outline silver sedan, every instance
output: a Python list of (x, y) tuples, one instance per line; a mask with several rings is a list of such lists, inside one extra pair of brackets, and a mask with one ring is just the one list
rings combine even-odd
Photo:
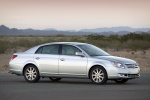
[(9, 70), (12, 74), (23, 75), (24, 75), (25, 80), (29, 82), (37, 82), (40, 78), (41, 77), (48, 77), (53, 81), (58, 81), (62, 79), (63, 78), (86, 78), (91, 79), (92, 82), (96, 84), (103, 84), (107, 82), (107, 80), (112, 80), (116, 82), (117, 83), (124, 83), (128, 81), (130, 79), (138, 78), (140, 76), (139, 71), (140, 73), (140, 68), (136, 62), (130, 59), (123, 58), (110, 55), (101, 49), (93, 45), (85, 43), (67, 42), (52, 42), (54, 43), (49, 43), (36, 46), (26, 51), (22, 52), (14, 53), (9, 64)]

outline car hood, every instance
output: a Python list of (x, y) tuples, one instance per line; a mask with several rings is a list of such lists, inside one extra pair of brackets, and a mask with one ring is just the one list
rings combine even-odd
[(94, 58), (105, 60), (113, 61), (118, 62), (122, 62), (124, 64), (133, 64), (137, 63), (133, 60), (125, 58), (113, 56), (95, 56)]

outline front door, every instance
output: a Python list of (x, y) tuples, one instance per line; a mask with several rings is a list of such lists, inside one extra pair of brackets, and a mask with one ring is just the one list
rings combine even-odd
[(73, 76), (80, 76), (78, 77), (86, 76), (86, 72), (87, 68), (86, 70), (87, 64), (87, 57), (76, 56), (75, 53), (77, 52), (81, 52), (79, 49), (73, 46), (69, 45), (62, 45), (62, 54), (60, 55), (59, 62), (59, 74), (62, 75), (70, 77)]

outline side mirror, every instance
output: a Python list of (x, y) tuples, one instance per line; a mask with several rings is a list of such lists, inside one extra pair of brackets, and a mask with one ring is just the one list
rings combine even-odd
[(78, 56), (85, 57), (85, 55), (81, 52), (76, 52), (75, 55)]

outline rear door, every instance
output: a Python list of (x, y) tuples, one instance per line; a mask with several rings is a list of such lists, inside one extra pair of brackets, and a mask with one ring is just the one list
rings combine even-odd
[(59, 46), (58, 44), (54, 44), (52, 45), (48, 45), (40, 47), (36, 52), (34, 56), (34, 61), (38, 64), (40, 72), (40, 74), (58, 74), (58, 69), (59, 53)]

